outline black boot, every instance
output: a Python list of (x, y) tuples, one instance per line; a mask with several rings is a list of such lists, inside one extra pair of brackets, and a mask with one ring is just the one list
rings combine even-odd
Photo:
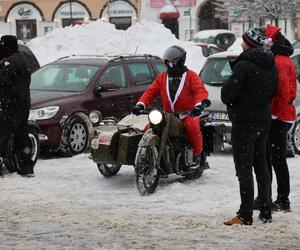
[(275, 211), (290, 212), (291, 212), (290, 203), (291, 202), (287, 199), (283, 200), (277, 199), (274, 203), (275, 207)]
[(263, 223), (268, 223), (272, 222), (272, 216), (271, 209), (264, 209), (260, 211), (259, 218)]

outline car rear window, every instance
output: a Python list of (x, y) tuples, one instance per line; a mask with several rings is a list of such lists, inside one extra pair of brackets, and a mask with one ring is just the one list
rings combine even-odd
[(152, 82), (152, 78), (149, 67), (147, 63), (129, 63), (128, 66), (130, 72), (133, 79), (134, 84), (138, 86), (139, 85), (143, 85), (148, 84)]
[(223, 86), (226, 81), (230, 76), (233, 73), (229, 64), (229, 60), (224, 58), (225, 59), (220, 59), (208, 60), (204, 66), (202, 72), (201, 70), (200, 76), (203, 82), (208, 85), (215, 86)]
[(98, 69), (98, 66), (78, 65), (47, 65), (34, 73), (32, 76), (31, 84), (30, 88), (33, 90), (55, 91), (70, 92), (80, 92), (86, 89), (90, 81)]

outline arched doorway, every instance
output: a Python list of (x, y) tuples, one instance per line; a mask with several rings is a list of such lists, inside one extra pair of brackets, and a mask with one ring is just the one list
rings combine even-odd
[(216, 8), (216, 6), (213, 1), (208, 0), (203, 4), (198, 13), (198, 30), (215, 29), (228, 29), (228, 22), (225, 11), (221, 11)]

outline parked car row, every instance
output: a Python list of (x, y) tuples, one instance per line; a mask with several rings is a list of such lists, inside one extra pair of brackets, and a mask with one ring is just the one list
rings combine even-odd
[[(215, 54), (208, 57), (201, 70), (200, 75), (210, 95), (211, 105), (208, 109), (211, 114), (211, 119), (213, 123), (224, 125), (223, 140), (221, 143), (226, 142), (230, 144), (231, 142), (231, 123), (227, 113), (226, 106), (222, 103), (221, 98), (221, 88), (232, 73), (231, 68), (229, 62), (236, 59), (239, 54), (233, 51), (224, 52)], [(297, 90), (297, 98), (295, 103), (297, 110), (297, 120), (294, 124), (290, 130), (290, 142), (293, 148), (297, 154), (300, 154), (300, 83), (300, 49), (296, 49), (291, 57), (296, 67), (298, 83)]]

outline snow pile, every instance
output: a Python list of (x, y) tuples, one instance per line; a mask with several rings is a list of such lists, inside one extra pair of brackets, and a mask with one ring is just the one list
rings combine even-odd
[(117, 30), (113, 24), (107, 23), (99, 20), (88, 24), (78, 25), (71, 27), (59, 28), (45, 36), (31, 40), (28, 44), (37, 57), (41, 65), (51, 62), (61, 57), (75, 54), (88, 55), (121, 54), (152, 54), (162, 57), (165, 50), (172, 45), (178, 45), (184, 48), (187, 52), (187, 61), (186, 63), (189, 68), (199, 72), (204, 60), (201, 48), (196, 46), (191, 42), (180, 41), (167, 29), (161, 24), (154, 22), (143, 21), (132, 26), (127, 31)]

